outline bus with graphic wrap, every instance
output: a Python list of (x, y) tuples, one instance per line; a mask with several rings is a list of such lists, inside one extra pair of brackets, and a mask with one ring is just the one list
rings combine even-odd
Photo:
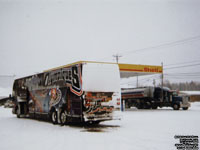
[(90, 62), (82, 61), (71, 64), (48, 70), (41, 73), (21, 78), (15, 80), (13, 86), (13, 93), (12, 93), (14, 104), (13, 113), (17, 115), (18, 118), (23, 117), (40, 118), (46, 118), (52, 121), (53, 124), (59, 124), (63, 125), (68, 123), (81, 122), (98, 123), (102, 121), (111, 120), (115, 117), (113, 114), (115, 107), (120, 107), (120, 77), (119, 68), (117, 64), (112, 63), (108, 63)]

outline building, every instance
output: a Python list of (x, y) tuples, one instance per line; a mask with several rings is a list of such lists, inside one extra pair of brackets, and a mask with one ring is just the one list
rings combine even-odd
[(180, 96), (184, 95), (185, 96), (189, 96), (189, 100), (190, 102), (194, 102), (199, 101), (200, 103), (200, 91), (180, 91), (179, 94)]

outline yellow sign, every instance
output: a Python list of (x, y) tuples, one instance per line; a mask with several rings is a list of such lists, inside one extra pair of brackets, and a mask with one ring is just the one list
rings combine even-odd
[(163, 71), (162, 66), (158, 66), (142, 65), (126, 64), (119, 64), (119, 67), (120, 71), (134, 72), (138, 72), (151, 73), (162, 73)]

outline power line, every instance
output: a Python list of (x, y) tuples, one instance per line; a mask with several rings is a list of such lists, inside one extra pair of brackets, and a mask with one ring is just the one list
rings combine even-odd
[(166, 75), (164, 76), (171, 77), (196, 77), (200, 78), (200, 74), (196, 75)]
[[(160, 77), (155, 77), (159, 75), (156, 74), (154, 75), (149, 75), (149, 76), (145, 78), (139, 79), (139, 83), (141, 81), (146, 81), (151, 79), (153, 78), (157, 79), (155, 78), (160, 79)], [(136, 83), (138, 81), (129, 81), (121, 84), (122, 85), (128, 84), (131, 83)], [(150, 76), (152, 77), (149, 77)]]
[[(168, 77), (165, 78), (170, 78), (175, 79), (177, 78), (182, 79), (190, 77), (194, 78), (198, 78), (196, 79), (200, 78), (200, 72), (196, 72), (190, 73), (187, 72), (183, 73), (173, 73), (169, 74), (171, 73), (163, 74)], [(179, 68), (195, 66), (200, 65), (200, 63), (196, 64), (194, 64), (179, 66), (167, 68), (162, 69), (164, 70), (169, 69)], [(142, 83), (148, 81), (153, 78), (155, 79), (157, 78), (157, 79), (159, 78), (154, 75), (153, 76), (145, 78), (139, 80), (140, 84), (142, 81)], [(130, 82), (122, 83), (121, 85), (129, 84), (133, 84), (138, 81), (128, 81)]]
[(200, 72), (195, 72), (197, 73), (193, 72), (195, 73), (192, 72), (190, 73), (166, 73), (163, 75), (172, 76), (200, 76)]
[(129, 51), (122, 53), (125, 55), (131, 53), (135, 53), (142, 52), (148, 50), (153, 50), (161, 48), (169, 47), (178, 45), (190, 42), (197, 40), (200, 40), (200, 35), (196, 36), (193, 37), (187, 38), (180, 40), (179, 40), (172, 42), (162, 44), (154, 46), (143, 48), (138, 49)]
[(168, 68), (164, 68), (164, 70), (173, 69), (178, 68), (182, 68), (187, 67), (196, 66), (200, 65), (200, 63), (196, 64), (194, 64), (181, 66), (173, 67)]
[(168, 79), (180, 79), (181, 80), (186, 79), (191, 79), (192, 81), (192, 79), (200, 79), (200, 77), (192, 77), (193, 78), (189, 77), (182, 77), (178, 76), (176, 77), (165, 77)]
[[(131, 53), (135, 53), (142, 52), (148, 50), (153, 50), (161, 48), (170, 47), (178, 45), (183, 44), (190, 42), (192, 42), (196, 40), (200, 40), (200, 35), (196, 36), (195, 36), (188, 38), (187, 38), (180, 40), (175, 41), (162, 44), (157, 45), (144, 48), (141, 48), (137, 49), (124, 52), (123, 51), (123, 55), (125, 55)], [(97, 60), (99, 60), (99, 61), (106, 58), (109, 58), (109, 56), (105, 57)], [(112, 56), (116, 58), (116, 55)]]
[(187, 74), (173, 73), (167, 73), (163, 75), (170, 76), (199, 76), (200, 74), (200, 73), (195, 73)]
[[(142, 80), (144, 81), (139, 80), (139, 84), (141, 84), (148, 83), (152, 80), (153, 83), (154, 79), (156, 81), (160, 81), (160, 78), (152, 78), (152, 79)], [(133, 82), (129, 82), (121, 84), (119, 85), (135, 85), (137, 81), (131, 81)]]
[(165, 65), (166, 66), (171, 66), (176, 65), (185, 64), (197, 62), (200, 62), (200, 60), (197, 60), (195, 61), (183, 62), (171, 64)]
[(166, 75), (167, 75), (171, 74), (169, 75), (173, 74), (171, 75), (175, 74), (179, 74), (182, 75), (180, 74), (186, 75), (190, 74), (188, 75), (193, 74), (200, 74), (200, 72), (183, 72), (185, 73), (181, 72), (182, 73), (178, 72), (180, 73), (166, 73)]

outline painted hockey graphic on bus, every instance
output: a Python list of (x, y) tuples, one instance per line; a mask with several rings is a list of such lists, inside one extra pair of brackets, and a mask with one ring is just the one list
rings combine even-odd
[(77, 65), (72, 67), (66, 68), (65, 68), (50, 72), (45, 75), (45, 81), (44, 85), (47, 86), (51, 86), (57, 84), (67, 84), (71, 85), (71, 91), (80, 96), (82, 93), (82, 87), (81, 70), (80, 65)]
[(119, 80), (120, 80), (119, 73), (119, 69), (117, 64), (107, 64), (95, 63), (79, 62), (74, 64), (61, 67), (45, 71), (45, 72), (15, 80), (13, 88), (13, 94), (15, 102), (15, 106), (12, 113), (17, 114), (17, 117), (21, 117), (46, 118), (52, 121), (53, 124), (59, 124), (63, 125), (67, 123), (74, 122), (92, 122), (99, 123), (100, 121), (113, 120), (113, 114), (114, 106), (112, 101), (114, 93), (119, 93), (120, 89)]

